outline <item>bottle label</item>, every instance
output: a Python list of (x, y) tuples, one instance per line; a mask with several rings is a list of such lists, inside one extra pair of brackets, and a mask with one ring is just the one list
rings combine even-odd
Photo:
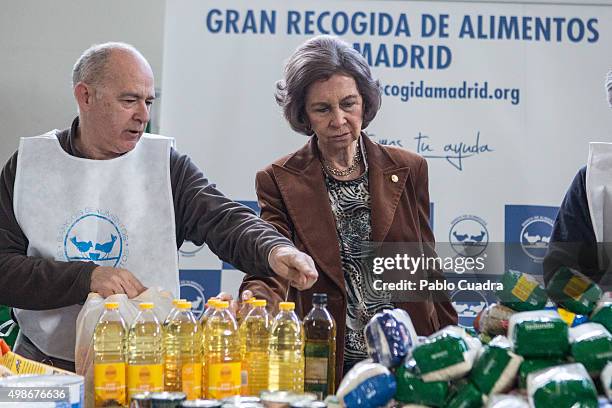
[(208, 382), (209, 380), (209, 397), (212, 399), (221, 399), (236, 395), (240, 395), (241, 389), (241, 362), (233, 362), (231, 363), (215, 363), (209, 365)]
[(108, 363), (106, 364), (94, 364), (94, 389), (96, 406), (104, 406), (109, 403), (113, 402), (119, 405), (126, 405), (126, 363)]
[(182, 364), (181, 375), (182, 390), (186, 395), (187, 399), (199, 399), (201, 396), (201, 377), (202, 375), (201, 364), (197, 363)]
[(305, 357), (305, 381), (309, 382), (322, 383), (327, 383), (328, 360), (327, 358), (313, 357)]
[(144, 365), (128, 365), (127, 377), (128, 393), (130, 397), (134, 394), (142, 392), (159, 392), (163, 391), (163, 368), (162, 364), (152, 364), (148, 365), (142, 364)]
[(327, 394), (328, 388), (328, 368), (330, 351), (328, 344), (319, 344), (307, 342), (305, 346), (304, 387), (304, 391), (314, 393), (321, 399)]

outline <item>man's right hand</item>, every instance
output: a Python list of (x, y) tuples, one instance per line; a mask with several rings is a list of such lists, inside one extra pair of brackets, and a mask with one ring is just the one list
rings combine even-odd
[(128, 298), (133, 298), (137, 296), (146, 289), (138, 279), (129, 271), (125, 269), (101, 266), (97, 266), (92, 272), (91, 279), (90, 290), (99, 294), (105, 298), (114, 294), (127, 294)]
[(214, 297), (223, 301), (228, 301), (230, 310), (235, 317), (240, 309), (241, 305), (249, 299), (253, 297), (253, 293), (249, 290), (245, 290), (242, 294), (242, 302), (238, 302), (238, 301), (233, 299), (233, 298), (229, 293), (225, 292), (221, 292)]

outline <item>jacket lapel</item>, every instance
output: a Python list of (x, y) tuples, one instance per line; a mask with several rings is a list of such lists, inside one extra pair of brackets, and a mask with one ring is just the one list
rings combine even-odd
[(398, 166), (396, 162), (378, 145), (372, 142), (365, 134), (362, 138), (366, 150), (369, 169), (369, 187), (371, 199), (372, 242), (381, 242), (385, 240), (393, 221), (398, 204), (410, 173), (410, 168)]
[[(345, 288), (335, 221), (331, 208), (316, 145), (316, 138), (312, 137), (309, 143), (292, 155), (282, 166), (273, 165), (273, 170), (287, 209), (294, 224), (297, 235), (322, 271), (330, 277), (344, 293)], [(400, 167), (379, 145), (373, 143), (364, 133), (362, 140), (366, 150), (369, 173), (369, 184), (371, 205), (372, 241), (383, 242), (391, 226), (400, 199), (410, 174), (410, 167)]]
[(335, 221), (332, 212), (321, 166), (316, 148), (316, 140), (313, 136), (307, 145), (293, 155), (281, 166), (273, 165), (273, 171), (287, 209), (291, 218), (294, 222), (296, 233), (306, 248), (308, 252), (319, 266), (322, 272), (328, 275), (336, 284), (340, 290), (345, 291), (344, 279), (340, 259), (340, 254)]

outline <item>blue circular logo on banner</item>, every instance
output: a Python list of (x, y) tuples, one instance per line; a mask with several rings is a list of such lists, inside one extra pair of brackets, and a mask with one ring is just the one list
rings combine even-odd
[(520, 237), (521, 246), (525, 254), (536, 262), (541, 263), (547, 251), (554, 223), (554, 222), (551, 218), (542, 216), (535, 216), (529, 218), (523, 222)]
[(487, 247), (489, 240), (488, 231), (486, 227), (486, 222), (480, 218), (472, 215), (463, 215), (453, 220), (449, 232), (449, 242), (454, 251), (460, 256), (469, 257), (475, 257), (480, 255)]
[(107, 266), (116, 267), (121, 260), (123, 253), (123, 237), (117, 225), (108, 217), (95, 213), (89, 213), (80, 217), (69, 226), (65, 235), (63, 243), (64, 249), (64, 254), (67, 260), (72, 261), (92, 261), (101, 266)]

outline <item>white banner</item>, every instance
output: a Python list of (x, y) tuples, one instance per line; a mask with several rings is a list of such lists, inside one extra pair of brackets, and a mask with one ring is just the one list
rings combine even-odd
[[(476, 245), (508, 241), (522, 243), (521, 259), (500, 260), (506, 266), (530, 270), (541, 268), (541, 259), (557, 209), (572, 178), (586, 160), (589, 141), (607, 141), (612, 122), (604, 97), (603, 80), (612, 60), (612, 8), (604, 6), (588, 6), (438, 2), (340, 1), (263, 1), (254, 2), (185, 0), (167, 3), (161, 121), (161, 133), (176, 138), (179, 150), (189, 153), (211, 179), (228, 195), (236, 200), (255, 201), (254, 176), (257, 170), (306, 143), (307, 138), (291, 131), (274, 100), (275, 81), (281, 78), (284, 62), (304, 40), (319, 34), (335, 34), (354, 45), (367, 59), (383, 85), (383, 107), (367, 130), (373, 140), (413, 150), (428, 158), (434, 231), (437, 241), (459, 244), (466, 239)], [(224, 287), (237, 287), (238, 281)]]

